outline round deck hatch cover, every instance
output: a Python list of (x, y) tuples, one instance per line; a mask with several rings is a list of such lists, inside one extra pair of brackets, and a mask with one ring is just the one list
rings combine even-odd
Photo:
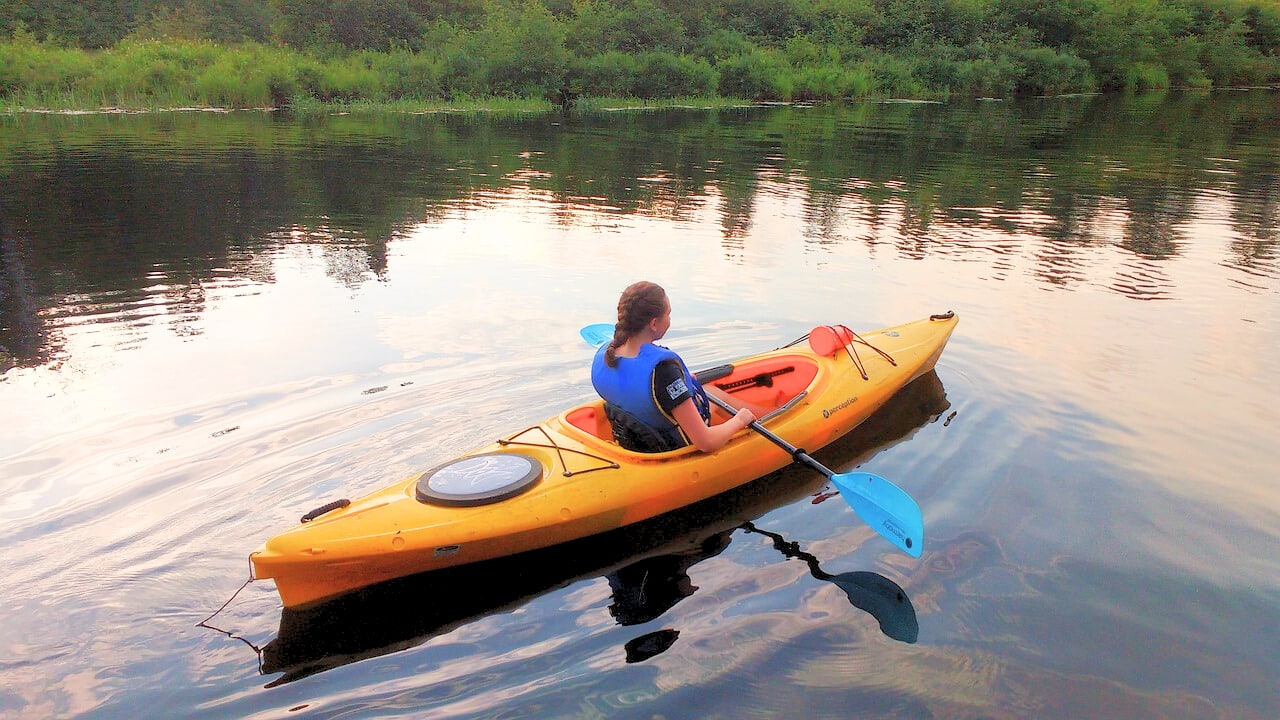
[(520, 494), (537, 482), (543, 475), (541, 464), (527, 455), (512, 453), (487, 453), (458, 459), (428, 471), (417, 481), (416, 496), (420, 502), (450, 506), (473, 506), (497, 502)]

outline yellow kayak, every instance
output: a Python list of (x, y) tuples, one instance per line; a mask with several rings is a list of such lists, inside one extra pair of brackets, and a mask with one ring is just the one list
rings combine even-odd
[[(601, 399), (568, 409), (540, 423), (357, 500), (332, 502), (307, 514), (300, 525), (274, 536), (250, 556), (255, 579), (273, 578), (285, 607), (302, 607), (389, 579), (508, 556), (617, 529), (717, 495), (788, 465), (793, 458), (759, 433), (745, 429), (714, 454), (688, 447), (664, 453), (643, 454), (626, 450), (614, 443)], [(760, 421), (765, 428), (794, 445), (812, 452), (847, 434), (908, 383), (933, 369), (959, 318), (950, 312), (898, 326), (858, 335), (842, 327), (821, 327), (795, 344), (739, 360), (698, 374), (702, 383), (772, 411)]]

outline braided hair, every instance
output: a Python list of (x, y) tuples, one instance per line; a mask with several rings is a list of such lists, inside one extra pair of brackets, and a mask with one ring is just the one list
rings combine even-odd
[(617, 366), (616, 350), (627, 342), (632, 336), (641, 331), (654, 319), (662, 317), (667, 307), (667, 297), (664, 289), (655, 283), (647, 281), (639, 281), (627, 287), (620, 296), (617, 313), (618, 320), (615, 325), (613, 338), (605, 351), (605, 362), (608, 367), (613, 368)]

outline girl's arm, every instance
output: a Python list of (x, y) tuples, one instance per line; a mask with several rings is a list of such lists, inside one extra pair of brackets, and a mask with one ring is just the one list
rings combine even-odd
[(746, 408), (740, 409), (734, 417), (718, 425), (708, 426), (704, 423), (692, 399), (691, 397), (677, 405), (671, 413), (693, 445), (703, 452), (713, 452), (724, 446), (732, 436), (749, 425), (756, 418), (751, 410)]

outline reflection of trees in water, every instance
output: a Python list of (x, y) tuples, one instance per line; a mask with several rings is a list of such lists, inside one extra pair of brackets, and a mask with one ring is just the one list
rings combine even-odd
[[(1224, 265), (1258, 276), (1275, 277), (1280, 195), (1276, 142), (1264, 129), (1275, 124), (1274, 93), (1178, 94), (1139, 102), (1115, 97), (946, 105), (875, 105), (600, 114), (519, 120), (477, 117), (278, 118), (249, 115), (30, 119), (34, 131), (0, 137), (1, 189), (9, 221), (3, 253), (7, 347), (23, 363), (47, 356), (56, 328), (39, 328), (46, 311), (87, 312), (65, 298), (84, 298), (97, 312), (114, 302), (119, 313), (145, 313), (129, 302), (161, 303), (179, 334), (196, 333), (210, 282), (274, 282), (274, 256), (284, 245), (317, 244), (332, 279), (351, 288), (386, 275), (388, 246), (409, 229), (475, 207), (507, 203), (527, 195), (550, 199), (560, 225), (595, 225), (631, 213), (688, 222), (712, 205), (718, 210), (724, 258), (741, 262), (753, 221), (769, 192), (802, 202), (804, 250), (826, 254), (849, 242), (905, 258), (948, 257), (987, 263), (996, 278), (1009, 276), (1029, 256), (1034, 280), (1058, 287), (1087, 282), (1098, 246), (1122, 247), (1133, 257), (1102, 283), (1134, 297), (1158, 297), (1169, 292), (1164, 267), (1191, 239), (1179, 236), (1207, 192), (1226, 199), (1235, 236), (1222, 249)], [(1120, 222), (1099, 222), (1110, 210)]]
[(24, 244), (10, 227), (5, 211), (4, 200), (0, 197), (0, 374), (17, 364), (33, 364), (45, 349), (43, 324), (37, 313), (37, 301), (34, 296), (24, 257)]
[(1180, 227), (1192, 219), (1191, 205), (1195, 197), (1182, 192), (1176, 187), (1155, 187), (1134, 182), (1126, 192), (1128, 217), (1119, 246), (1143, 258), (1153, 260), (1166, 260), (1178, 256), (1184, 243)]
[(1280, 161), (1274, 156), (1254, 163), (1236, 179), (1237, 188), (1231, 199), (1233, 205), (1231, 217), (1238, 234), (1232, 239), (1227, 264), (1245, 271), (1252, 275), (1262, 275), (1274, 278), (1280, 275), (1280, 265), (1277, 260), (1280, 241)]

